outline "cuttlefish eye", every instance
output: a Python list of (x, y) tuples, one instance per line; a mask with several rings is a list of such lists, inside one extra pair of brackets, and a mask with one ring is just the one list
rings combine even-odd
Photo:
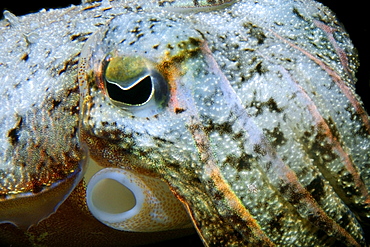
[(160, 73), (155, 68), (150, 61), (140, 57), (129, 56), (125, 57), (112, 57), (108, 55), (103, 65), (103, 78), (105, 91), (112, 103), (138, 116), (147, 116), (157, 114), (166, 104), (168, 102), (169, 94), (168, 84)]

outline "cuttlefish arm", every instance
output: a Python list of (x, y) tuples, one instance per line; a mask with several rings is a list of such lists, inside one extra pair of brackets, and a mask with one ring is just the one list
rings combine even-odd
[[(234, 226), (225, 239), (216, 233), (209, 233), (218, 229), (218, 225), (210, 222), (206, 223), (209, 218), (205, 218), (202, 214), (207, 211), (203, 205), (201, 214), (198, 210), (200, 202), (196, 203), (192, 200), (185, 204), (192, 205), (188, 207), (195, 222), (203, 222), (199, 224), (195, 224), (205, 242), (210, 245), (216, 245), (221, 242), (226, 242), (231, 245), (245, 243), (243, 244), (270, 246), (275, 245), (240, 200), (230, 185), (233, 181), (228, 181), (227, 174), (219, 168), (212, 147), (209, 136), (200, 120), (199, 115), (192, 115), (187, 126), (195, 141), (203, 167), (200, 168), (202, 175), (201, 181), (207, 191), (207, 195), (212, 198), (217, 212), (213, 216), (218, 215), (228, 224)], [(350, 246), (359, 246), (359, 241), (349, 233), (325, 212), (306, 188), (302, 185), (294, 171), (281, 159), (272, 145), (246, 112), (226, 77), (222, 73), (205, 42), (201, 44), (202, 54), (210, 70), (219, 78), (218, 82), (223, 96), (229, 100), (231, 115), (238, 116), (235, 122), (249, 134), (248, 138), (243, 141), (245, 145), (254, 146), (257, 158), (262, 165), (266, 161), (266, 166), (262, 166), (273, 186), (278, 189), (285, 200), (298, 209), (305, 208), (308, 221), (313, 225), (324, 230), (334, 237)], [(356, 171), (352, 171), (353, 167), (346, 164), (345, 159), (342, 164), (347, 167), (351, 176), (359, 178), (353, 181), (362, 192), (360, 197), (364, 205), (369, 205), (369, 192)], [(368, 122), (364, 121), (363, 125), (368, 127)], [(333, 150), (338, 148), (334, 143)], [(192, 109), (198, 109), (194, 104)], [(204, 227), (204, 222), (209, 227)], [(332, 133), (328, 133), (329, 138)], [(358, 213), (363, 214), (360, 210)]]

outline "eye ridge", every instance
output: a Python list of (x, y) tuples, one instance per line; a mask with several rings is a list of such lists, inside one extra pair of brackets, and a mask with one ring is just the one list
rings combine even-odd
[(134, 84), (134, 85), (127, 88), (123, 88), (116, 84), (111, 82), (107, 81), (106, 85), (106, 89), (109, 96), (112, 100), (125, 104), (130, 105), (142, 105), (150, 100), (154, 92), (154, 88), (151, 76), (147, 75), (147, 76), (143, 78), (139, 81)]

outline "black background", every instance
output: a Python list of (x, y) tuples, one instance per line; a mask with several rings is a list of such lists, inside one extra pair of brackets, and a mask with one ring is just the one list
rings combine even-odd
[[(360, 67), (357, 75), (358, 81), (356, 85), (356, 90), (362, 99), (368, 112), (370, 108), (370, 98), (368, 95), (370, 91), (370, 54), (369, 27), (370, 23), (369, 19), (370, 15), (368, 11), (368, 1), (358, 0), (345, 1), (331, 0), (321, 0), (322, 3), (330, 8), (336, 13), (338, 18), (343, 24), (350, 36), (354, 44), (358, 51), (360, 60)], [(37, 12), (43, 8), (57, 8), (70, 6), (72, 4), (78, 5), (81, 0), (65, 0), (55, 1), (51, 0), (47, 1), (43, 0), (22, 1), (8, 0), (2, 0), (0, 4), (0, 10), (8, 10), (17, 15), (23, 15), (28, 13)], [(203, 246), (196, 235), (171, 241), (164, 243), (152, 245), (150, 246)]]

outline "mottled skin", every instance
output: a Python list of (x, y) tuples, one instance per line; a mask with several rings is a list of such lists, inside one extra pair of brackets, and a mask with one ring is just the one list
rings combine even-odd
[[(1, 96), (7, 103), (1, 106), (1, 190), (4, 208), (12, 197), (47, 191), (82, 173), (84, 155), (88, 154), (102, 166), (117, 166), (158, 177), (167, 182), (176, 196), (184, 203), (204, 244), (208, 246), (339, 246), (365, 246), (365, 235), (361, 228), (369, 226), (370, 208), (369, 188), (370, 184), (370, 130), (369, 119), (353, 89), (357, 58), (350, 40), (329, 10), (314, 1), (254, 1), (244, 0), (204, 8), (201, 1), (159, 1), (155, 3), (115, 2), (94, 3), (38, 15), (39, 22), (21, 26), (22, 21), (29, 23), (27, 18), (2, 22), (2, 34), (8, 45), (1, 48)], [(154, 93), (167, 99), (148, 108), (122, 107), (111, 101), (105, 73), (110, 57), (140, 57), (151, 62), (147, 65), (159, 75), (157, 79), (169, 88)], [(31, 219), (15, 223), (28, 225), (37, 219)]]

